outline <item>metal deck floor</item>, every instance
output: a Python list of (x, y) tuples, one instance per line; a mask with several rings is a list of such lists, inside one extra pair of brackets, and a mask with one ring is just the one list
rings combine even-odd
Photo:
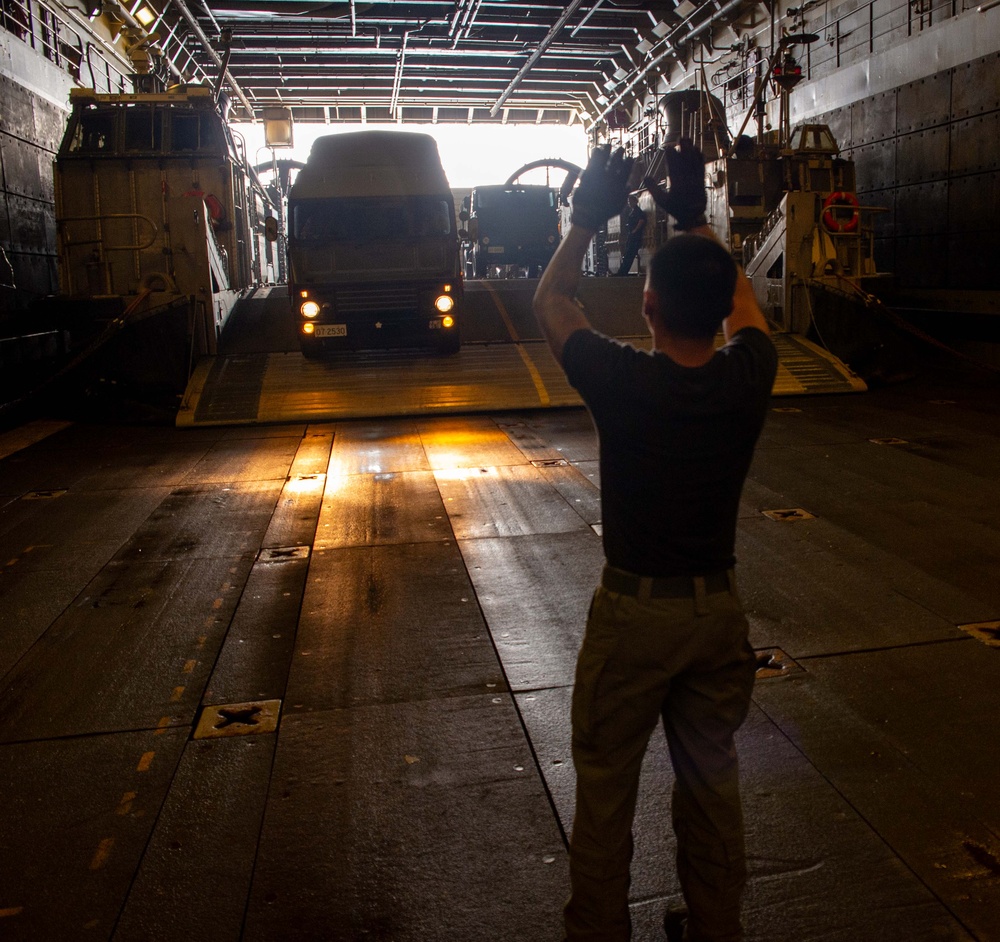
[[(285, 422), (311, 422), (386, 416), (406, 416), (549, 408), (582, 404), (538, 333), (530, 308), (534, 281), (470, 282), (467, 292), (470, 322), (464, 334), (468, 340), (455, 356), (442, 357), (412, 352), (370, 351), (309, 361), (298, 352), (288, 328), (287, 300), (279, 289), (263, 293), (234, 314), (222, 356), (202, 360), (191, 379), (176, 420), (180, 427)], [(779, 370), (773, 391), (777, 396), (822, 394), (864, 391), (865, 384), (836, 359), (802, 337), (778, 333)], [(585, 279), (580, 290), (597, 330), (648, 347), (640, 314), (641, 279)]]
[[(584, 409), (190, 429), (108, 427), (50, 421), (0, 436), (0, 934), (3, 940), (403, 942), (470, 942), (488, 935), (528, 942), (558, 942), (573, 798), (568, 714), (574, 659), (601, 555), (596, 441)], [(741, 504), (738, 578), (758, 652), (771, 656), (740, 739), (750, 872), (744, 915), (748, 942), (1000, 941), (1000, 797), (995, 716), (1000, 715), (1000, 515), (995, 498), (1000, 406), (997, 386), (960, 379), (937, 385), (927, 380), (856, 396), (783, 398), (768, 420)], [(672, 776), (663, 742), (656, 735), (644, 769), (632, 892), (635, 942), (656, 942), (664, 906), (677, 895), (667, 814)]]

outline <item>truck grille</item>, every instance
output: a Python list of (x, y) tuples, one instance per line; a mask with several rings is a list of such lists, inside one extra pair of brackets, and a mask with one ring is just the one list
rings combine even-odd
[(335, 298), (335, 309), (341, 315), (399, 312), (416, 312), (418, 308), (418, 286), (411, 284), (384, 284), (372, 283), (364, 286), (337, 287)]

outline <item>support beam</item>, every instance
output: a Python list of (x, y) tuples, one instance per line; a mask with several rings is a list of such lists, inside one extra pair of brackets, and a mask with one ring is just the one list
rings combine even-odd
[(569, 5), (523, 66), (518, 72), (490, 110), (491, 117), (495, 117), (512, 93), (554, 40), (570, 18), (582, 4), (583, 0), (571, 0)]

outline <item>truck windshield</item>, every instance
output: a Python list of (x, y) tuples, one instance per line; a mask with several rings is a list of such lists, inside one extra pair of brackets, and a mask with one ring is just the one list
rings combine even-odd
[(327, 199), (303, 199), (294, 201), (290, 206), (290, 233), (293, 240), (316, 242), (376, 242), (407, 241), (424, 237), (441, 237), (449, 235), (454, 228), (453, 209), (448, 200), (440, 197), (419, 196), (415, 197), (347, 197)]

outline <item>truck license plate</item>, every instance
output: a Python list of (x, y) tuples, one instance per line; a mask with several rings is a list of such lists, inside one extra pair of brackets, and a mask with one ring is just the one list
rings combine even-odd
[(318, 337), (343, 337), (347, 336), (347, 324), (328, 324), (326, 325), (317, 325), (315, 330), (314, 335)]

